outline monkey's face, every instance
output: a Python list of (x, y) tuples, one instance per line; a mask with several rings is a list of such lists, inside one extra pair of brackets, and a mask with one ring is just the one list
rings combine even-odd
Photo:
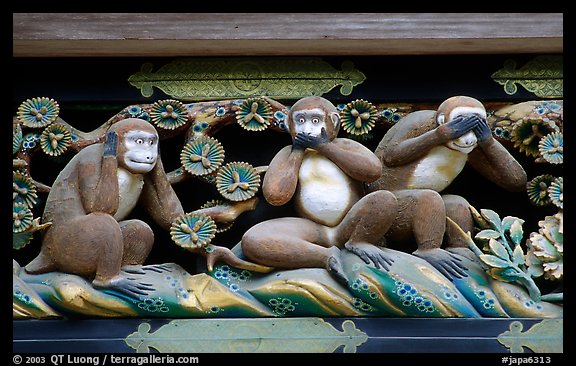
[(124, 133), (123, 136), (119, 136), (118, 155), (118, 164), (122, 167), (134, 174), (144, 174), (150, 172), (155, 165), (158, 157), (158, 143), (159, 139), (157, 134), (149, 131), (141, 130), (131, 130)]
[[(486, 119), (486, 111), (482, 108), (464, 106), (460, 106), (451, 110), (447, 116), (442, 113), (438, 114), (437, 121), (438, 125), (449, 122), (457, 118), (467, 118), (477, 116), (483, 119)], [(445, 146), (453, 150), (459, 151), (465, 154), (469, 153), (477, 146), (478, 140), (474, 132), (473, 131), (469, 131), (461, 136), (445, 143)]]
[(331, 141), (336, 137), (336, 133), (340, 120), (338, 112), (332, 113), (327, 113), (321, 108), (311, 108), (309, 109), (304, 109), (293, 111), (291, 113), (290, 133), (294, 138), (299, 132), (313, 136), (320, 136), (323, 127)]

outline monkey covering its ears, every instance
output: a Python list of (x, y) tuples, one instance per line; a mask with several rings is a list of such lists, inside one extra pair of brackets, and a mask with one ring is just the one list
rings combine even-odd
[[(181, 203), (168, 180), (158, 153), (159, 136), (153, 125), (141, 119), (129, 118), (112, 125), (107, 133), (105, 142), (88, 146), (75, 155), (57, 177), (48, 196), (42, 220), (53, 223), (43, 234), (40, 254), (25, 267), (26, 272), (34, 274), (58, 271), (75, 274), (91, 279), (94, 287), (113, 290), (135, 298), (153, 289), (147, 284), (138, 282), (122, 273), (131, 271), (126, 266), (143, 264), (151, 251), (155, 236), (148, 224), (138, 219), (125, 220), (137, 203), (141, 203), (150, 215), (162, 228), (169, 230), (174, 220), (184, 213)], [(198, 254), (205, 255), (210, 266), (219, 259), (241, 268), (251, 264), (236, 258), (228, 248), (214, 246), (210, 253), (198, 250)], [(147, 266), (145, 270), (155, 270), (155, 266)]]

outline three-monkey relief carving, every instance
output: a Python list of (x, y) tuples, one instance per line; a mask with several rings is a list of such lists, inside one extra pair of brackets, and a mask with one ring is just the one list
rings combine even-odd
[[(26, 272), (34, 274), (58, 271), (75, 274), (91, 279), (94, 288), (109, 289), (134, 297), (145, 294), (154, 289), (138, 280), (133, 274), (144, 274), (145, 269), (158, 272), (164, 269), (162, 265), (142, 267), (152, 248), (154, 241), (154, 233), (148, 224), (138, 219), (126, 219), (136, 205), (141, 204), (156, 223), (168, 231), (173, 221), (184, 212), (181, 204), (166, 176), (159, 153), (159, 136), (153, 125), (141, 119), (129, 118), (113, 124), (109, 129), (104, 142), (86, 147), (73, 157), (56, 178), (46, 201), (42, 221), (53, 223), (43, 234), (40, 254), (25, 267)], [(219, 260), (241, 267), (250, 264), (235, 257), (228, 248), (215, 246), (210, 253), (200, 250), (196, 253), (206, 255), (209, 267)], [(225, 215), (227, 220), (234, 219), (234, 213), (213, 210), (213, 218), (217, 221)]]
[[(390, 244), (397, 243), (416, 242), (418, 248), (412, 254), (425, 259), (450, 279), (466, 276), (466, 268), (460, 264), (461, 260), (450, 252), (474, 258), (465, 241), (446, 222), (446, 217), (452, 219), (465, 232), (473, 233), (473, 220), (467, 200), (457, 195), (440, 194), (458, 176), (465, 166), (469, 165), (490, 181), (509, 191), (522, 191), (526, 185), (526, 174), (522, 167), (506, 149), (493, 137), (486, 120), (487, 114), (483, 104), (474, 98), (463, 96), (454, 96), (442, 102), (436, 110), (424, 110), (410, 113), (389, 129), (374, 152), (382, 163), (382, 176), (374, 182), (367, 184), (367, 191), (387, 190), (393, 192), (398, 201), (399, 208), (396, 219), (386, 234), (386, 242)], [(448, 251), (441, 249), (443, 242)]]
[(301, 217), (288, 217), (269, 220), (256, 224), (243, 235), (241, 245), (244, 255), (253, 262), (280, 269), (313, 268), (326, 268), (337, 280), (346, 283), (341, 257), (341, 250), (348, 250), (360, 256), (365, 262), (387, 270), (393, 261), (385, 251), (374, 245), (388, 230), (393, 221), (397, 207), (396, 198), (391, 192), (381, 190), (365, 195), (363, 183), (376, 181), (381, 175), (382, 167), (377, 157), (364, 145), (349, 139), (337, 137), (340, 124), (340, 116), (336, 107), (323, 97), (307, 97), (295, 102), (286, 117), (293, 143), (281, 149), (272, 160), (264, 177), (262, 188), (264, 197), (271, 205), (280, 206), (292, 201)]
[[(220, 260), (236, 267), (263, 271), (271, 269), (325, 268), (341, 282), (347, 282), (342, 263), (342, 251), (350, 251), (377, 268), (389, 269), (393, 262), (388, 250), (375, 244), (386, 242), (389, 246), (411, 241), (418, 245), (413, 254), (426, 260), (450, 279), (466, 276), (466, 269), (454, 253), (471, 256), (467, 243), (445, 223), (448, 216), (466, 232), (473, 232), (473, 221), (467, 200), (457, 195), (440, 195), (468, 164), (491, 181), (509, 191), (522, 191), (526, 184), (526, 175), (523, 169), (504, 147), (493, 138), (486, 120), (486, 109), (477, 99), (459, 96), (445, 100), (437, 109), (414, 112), (406, 116), (388, 130), (374, 153), (356, 141), (337, 137), (340, 126), (340, 114), (332, 103), (321, 97), (306, 97), (296, 102), (286, 116), (292, 143), (279, 151), (271, 161), (263, 180), (262, 190), (266, 201), (276, 206), (293, 202), (300, 216), (261, 221), (246, 232), (241, 239), (242, 252), (251, 263), (237, 258), (228, 248), (216, 246), (210, 251), (199, 250), (194, 252), (206, 256), (209, 271)], [(90, 279), (94, 287), (113, 290), (129, 296), (144, 295), (153, 288), (132, 275), (150, 271), (163, 271), (162, 265), (142, 267), (152, 249), (154, 234), (149, 225), (139, 219), (126, 219), (137, 204), (141, 204), (158, 225), (168, 230), (175, 219), (184, 213), (182, 205), (166, 176), (158, 150), (159, 136), (154, 127), (146, 121), (130, 118), (111, 125), (104, 142), (86, 147), (73, 157), (56, 179), (47, 198), (42, 220), (53, 224), (43, 232), (41, 253), (24, 268), (28, 273), (63, 272), (76, 274)], [(242, 211), (206, 210), (216, 222), (231, 221)]]

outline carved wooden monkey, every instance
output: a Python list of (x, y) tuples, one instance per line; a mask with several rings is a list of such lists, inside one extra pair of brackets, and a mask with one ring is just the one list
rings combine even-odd
[(334, 105), (322, 97), (306, 97), (296, 102), (288, 114), (288, 124), (293, 143), (280, 150), (271, 162), (263, 181), (263, 195), (269, 203), (276, 206), (286, 204), (294, 197), (297, 210), (302, 217), (272, 219), (258, 224), (247, 231), (241, 241), (243, 253), (252, 261), (277, 268), (290, 269), (306, 267), (326, 268), (340, 281), (347, 282), (340, 258), (340, 248), (344, 248), (360, 256), (365, 262), (387, 269), (392, 261), (381, 249), (373, 245), (389, 228), (397, 211), (396, 198), (390, 192), (378, 191), (364, 196), (363, 182), (375, 181), (381, 175), (381, 164), (374, 154), (364, 146), (352, 140), (336, 137), (340, 126), (340, 116)]
[[(181, 204), (166, 176), (158, 150), (159, 136), (153, 125), (141, 119), (129, 118), (113, 124), (107, 133), (105, 142), (88, 146), (75, 155), (57, 177), (47, 198), (42, 222), (52, 222), (51, 226), (43, 233), (41, 253), (24, 268), (29, 273), (40, 273), (59, 271), (75, 274), (92, 279), (93, 286), (97, 288), (112, 289), (130, 296), (144, 295), (152, 288), (131, 278), (127, 273), (143, 273), (129, 265), (142, 265), (150, 253), (155, 235), (147, 223), (136, 219), (125, 220), (137, 203), (142, 204), (153, 220), (168, 231), (173, 221), (184, 212)], [(212, 253), (197, 252), (206, 256), (210, 267), (216, 260), (224, 259), (227, 263), (241, 267), (247, 263), (235, 257), (228, 248), (214, 246)], [(161, 266), (147, 266), (147, 270), (161, 270)]]
[(447, 248), (462, 255), (471, 255), (466, 243), (446, 225), (446, 217), (450, 217), (465, 231), (473, 232), (473, 221), (468, 202), (460, 196), (439, 194), (455, 179), (467, 164), (471, 166), (492, 182), (509, 191), (522, 191), (526, 185), (526, 174), (521, 166), (503, 146), (493, 138), (486, 120), (486, 111), (482, 103), (472, 97), (456, 96), (443, 101), (436, 111), (427, 110), (410, 113), (389, 129), (374, 152), (382, 162), (382, 178), (366, 185), (369, 191), (386, 190), (392, 191), (397, 197), (400, 210), (397, 219), (386, 236), (389, 242), (415, 240), (418, 246), (414, 254), (427, 260), (449, 278), (466, 276), (465, 268), (458, 263), (460, 259), (441, 249), (444, 236)]

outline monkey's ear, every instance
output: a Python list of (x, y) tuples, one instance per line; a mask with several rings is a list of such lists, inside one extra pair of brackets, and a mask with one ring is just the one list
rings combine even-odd
[(445, 115), (443, 113), (439, 113), (437, 116), (436, 120), (438, 125), (444, 124), (445, 122)]
[(334, 130), (336, 131), (339, 129), (341, 120), (339, 112), (331, 112), (330, 115), (330, 119), (333, 125)]

